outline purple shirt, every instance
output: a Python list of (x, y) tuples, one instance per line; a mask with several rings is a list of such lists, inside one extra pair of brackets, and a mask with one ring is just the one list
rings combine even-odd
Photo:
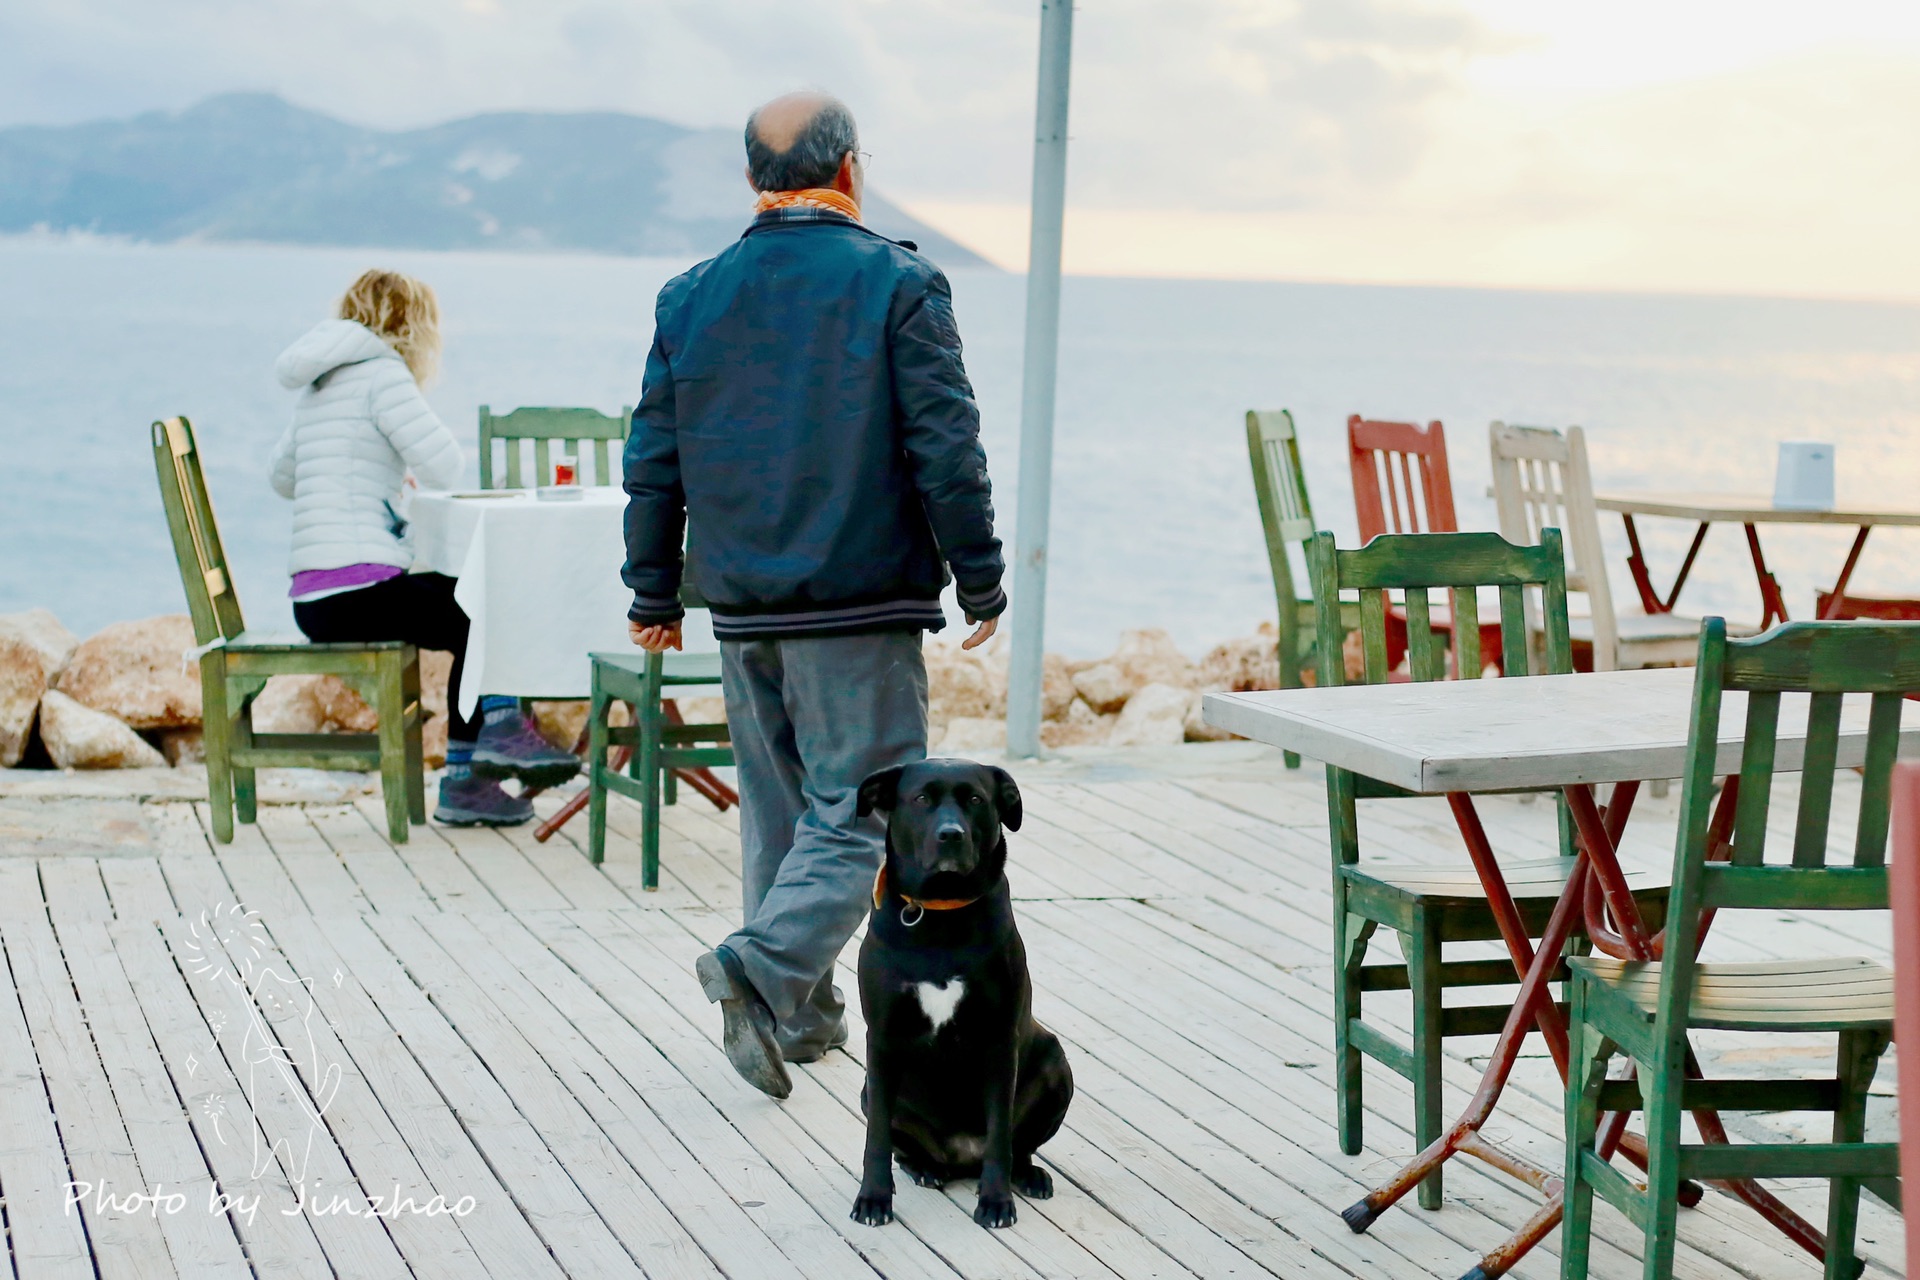
[(303, 571), (294, 574), (288, 596), (296, 602), (341, 592), (382, 582), (401, 575), (405, 570), (396, 566), (372, 563), (360, 563), (332, 569)]

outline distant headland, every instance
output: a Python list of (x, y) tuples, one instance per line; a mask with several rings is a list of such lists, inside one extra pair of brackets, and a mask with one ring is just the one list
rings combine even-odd
[[(0, 233), (79, 232), (156, 242), (231, 241), (395, 248), (578, 252), (641, 256), (705, 257), (738, 236), (751, 210), (737, 130), (697, 130), (650, 118), (617, 113), (491, 113), (415, 130), (390, 132), (357, 126), (262, 93), (211, 97), (185, 110), (64, 126), (19, 126), (0, 129)], [(869, 190), (865, 221), (882, 234), (911, 240), (943, 267), (990, 267), (984, 259)]]

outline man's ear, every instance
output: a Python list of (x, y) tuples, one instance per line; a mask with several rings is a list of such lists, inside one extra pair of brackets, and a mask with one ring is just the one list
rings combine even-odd
[(1023, 804), (1017, 784), (1013, 778), (1006, 770), (991, 766), (990, 771), (993, 778), (995, 798), (1002, 827), (1016, 831), (1020, 828), (1023, 817)]
[(898, 795), (898, 784), (906, 766), (901, 765), (887, 768), (871, 774), (863, 781), (858, 789), (856, 815), (864, 817), (878, 810), (890, 811), (896, 807)]

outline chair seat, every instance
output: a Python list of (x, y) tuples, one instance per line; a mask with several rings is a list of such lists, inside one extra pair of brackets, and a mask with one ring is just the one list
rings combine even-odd
[[(1355, 883), (1363, 883), (1433, 904), (1484, 902), (1487, 896), (1472, 866), (1390, 865), (1363, 863), (1342, 867), (1342, 874)], [(1558, 899), (1575, 864), (1575, 858), (1552, 858), (1501, 863), (1502, 873), (1516, 901), (1552, 903)], [(1667, 889), (1665, 878), (1645, 872), (1627, 872), (1627, 882), (1635, 895), (1652, 895), (1664, 899)]]
[[(1891, 1029), (1893, 1016), (1893, 975), (1890, 969), (1865, 957), (1698, 965), (1687, 1022), (1695, 1027), (1750, 1031), (1786, 1030), (1817, 1031)], [(1654, 1023), (1661, 973), (1659, 962), (1629, 963), (1602, 957), (1583, 957), (1568, 962), (1578, 974), (1621, 995), (1649, 1028)]]
[[(1624, 644), (1649, 644), (1667, 642), (1697, 643), (1703, 619), (1684, 614), (1650, 614), (1633, 612), (1617, 614), (1615, 622), (1619, 641)], [(1593, 619), (1586, 615), (1576, 615), (1569, 618), (1569, 634), (1575, 643), (1593, 644), (1594, 636)], [(1728, 622), (1727, 632), (1731, 637), (1758, 635), (1758, 627)]]
[[(669, 652), (663, 655), (662, 683), (666, 685), (689, 684), (715, 684), (721, 681), (721, 657), (717, 652), (699, 653)], [(629, 653), (597, 652), (589, 655), (594, 665), (637, 678), (645, 676), (648, 655), (643, 651), (636, 650)]]
[(332, 653), (397, 650), (406, 646), (404, 641), (378, 641), (327, 643), (313, 643), (298, 635), (292, 636), (245, 630), (220, 646), (230, 653), (264, 653), (313, 652)]

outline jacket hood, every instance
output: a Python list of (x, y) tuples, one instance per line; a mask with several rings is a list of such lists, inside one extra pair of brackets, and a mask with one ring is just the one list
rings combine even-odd
[(275, 372), (279, 382), (288, 389), (298, 389), (309, 385), (339, 367), (385, 356), (400, 358), (378, 335), (360, 323), (339, 318), (321, 322), (278, 356)]

